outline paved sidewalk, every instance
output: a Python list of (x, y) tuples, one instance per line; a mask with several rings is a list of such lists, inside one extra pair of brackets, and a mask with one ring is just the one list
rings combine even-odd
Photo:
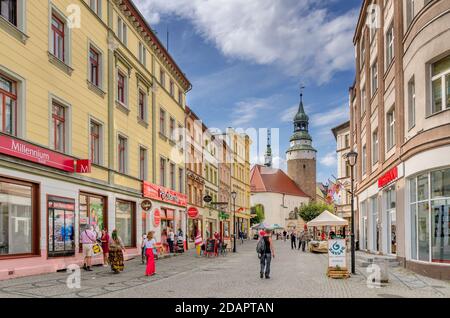
[(259, 279), (259, 262), (255, 250), (256, 241), (248, 241), (243, 245), (238, 244), (238, 253), (216, 258), (197, 258), (192, 249), (183, 255), (160, 260), (156, 263), (157, 275), (150, 277), (144, 277), (145, 266), (137, 259), (126, 262), (125, 271), (119, 275), (112, 274), (108, 268), (96, 267), (94, 272), (81, 272), (81, 289), (70, 289), (65, 285), (68, 274), (64, 272), (4, 281), (0, 281), (0, 297), (73, 297), (77, 298), (94, 297), (138, 298), (151, 297), (220, 297), (233, 298), (288, 297), (373, 297), (377, 298), (406, 297), (434, 298), (441, 297), (450, 298), (450, 283), (424, 277), (401, 268), (390, 269), (390, 284), (381, 288), (369, 288), (366, 283), (367, 272), (365, 268), (358, 269), (358, 275), (345, 280), (330, 279), (326, 276), (327, 256), (323, 254), (314, 254), (291, 250), (289, 242), (275, 241), (276, 257), (273, 261), (271, 280)]

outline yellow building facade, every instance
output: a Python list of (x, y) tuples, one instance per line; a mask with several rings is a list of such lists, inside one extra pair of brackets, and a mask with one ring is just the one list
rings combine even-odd
[(128, 0), (66, 0), (32, 1), (5, 1), (12, 8), (0, 14), (0, 105), (3, 113), (0, 137), (0, 192), (8, 207), (2, 214), (2, 220), (9, 220), (0, 224), (0, 279), (58, 270), (70, 264), (81, 262), (79, 235), (88, 225), (94, 225), (98, 231), (117, 229), (127, 248), (126, 257), (138, 254), (143, 232), (155, 230), (159, 242), (164, 229), (169, 226), (185, 232), (186, 213), (184, 153), (184, 114), (185, 96), (191, 85), (174, 61), (158, 40), (132, 2)]
[(239, 132), (235, 129), (229, 128), (227, 131), (227, 137), (229, 146), (231, 150), (231, 191), (236, 193), (235, 203), (237, 233), (242, 232), (250, 236), (250, 220), (251, 216), (250, 195), (251, 190), (250, 181), (250, 153), (251, 139), (247, 134)]

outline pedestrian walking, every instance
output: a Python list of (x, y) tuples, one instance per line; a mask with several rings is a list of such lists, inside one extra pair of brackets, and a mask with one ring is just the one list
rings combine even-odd
[(293, 230), (290, 235), (291, 243), (291, 249), (296, 249), (296, 234)]
[(145, 233), (142, 237), (141, 248), (141, 260), (142, 264), (144, 264), (146, 260), (145, 243), (146, 238), (147, 240), (147, 236)]
[(109, 262), (108, 260), (109, 258), (109, 245), (110, 237), (107, 230), (105, 229), (103, 230), (102, 231), (101, 240), (101, 244), (103, 252), (103, 267), (107, 267)]
[(122, 240), (118, 234), (117, 230), (113, 230), (111, 237), (109, 251), (109, 260), (111, 267), (112, 271), (116, 274), (118, 274), (124, 270), (124, 258), (123, 253), (125, 249)]
[(270, 279), (271, 263), (272, 258), (275, 258), (275, 254), (274, 250), (270, 231), (266, 231), (260, 239), (257, 246), (257, 250), (258, 256), (260, 260), (260, 277), (261, 279), (265, 277), (266, 279)]
[(144, 242), (145, 250), (147, 261), (147, 265), (145, 275), (148, 276), (152, 276), (154, 275), (156, 270), (154, 254), (155, 255), (154, 251), (156, 242), (154, 238), (154, 232), (149, 232)]
[(306, 240), (306, 235), (305, 230), (302, 230), (302, 231), (299, 236), (299, 244), (298, 249), (300, 250), (301, 248), (303, 252), (305, 252)]
[(174, 246), (175, 238), (175, 234), (172, 228), (170, 228), (168, 229), (167, 240), (168, 244), (170, 253), (174, 253)]
[(89, 227), (82, 232), (80, 238), (82, 246), (83, 253), (84, 259), (84, 264), (83, 269), (87, 271), (92, 271), (91, 267), (92, 263), (93, 249), (94, 244), (97, 242), (97, 236), (92, 225), (89, 226)]
[(283, 238), (285, 242), (287, 237), (287, 232), (285, 229), (283, 232)]

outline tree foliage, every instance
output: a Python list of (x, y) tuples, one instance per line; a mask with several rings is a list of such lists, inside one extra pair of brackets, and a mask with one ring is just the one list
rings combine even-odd
[(306, 222), (308, 222), (314, 219), (326, 210), (330, 211), (330, 212), (334, 211), (334, 207), (332, 205), (328, 205), (324, 203), (316, 202), (311, 202), (307, 205), (305, 205), (299, 208), (299, 214), (302, 219)]
[(264, 221), (265, 217), (264, 207), (262, 204), (258, 204), (251, 208), (251, 213), (257, 215), (251, 219), (251, 225), (258, 224)]

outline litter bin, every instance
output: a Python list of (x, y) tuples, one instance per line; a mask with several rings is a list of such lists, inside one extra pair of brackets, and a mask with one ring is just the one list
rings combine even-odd
[(379, 283), (388, 283), (389, 281), (389, 264), (388, 260), (384, 259), (375, 258), (373, 261), (373, 263), (376, 267), (376, 271), (379, 271)]

